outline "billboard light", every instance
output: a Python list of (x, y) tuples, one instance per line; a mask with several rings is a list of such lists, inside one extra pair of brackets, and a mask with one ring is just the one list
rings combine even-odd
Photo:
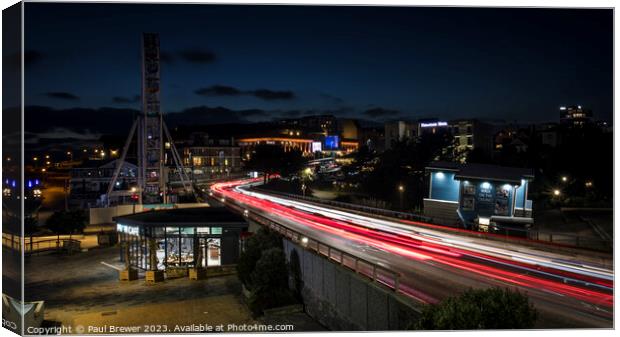
[(439, 122), (421, 123), (420, 122), (420, 126), (423, 128), (433, 127), (444, 126), (448, 126), (448, 123), (444, 121), (437, 121)]

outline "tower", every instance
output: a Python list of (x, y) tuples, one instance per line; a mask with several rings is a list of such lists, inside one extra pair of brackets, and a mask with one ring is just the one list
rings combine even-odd
[(159, 35), (155, 33), (144, 33), (142, 39), (142, 117), (138, 127), (138, 183), (140, 190), (140, 203), (150, 204), (166, 202), (166, 184), (164, 170), (163, 125), (162, 114), (160, 108), (160, 64)]
[(192, 184), (182, 163), (182, 159), (175, 146), (170, 133), (164, 122), (162, 113), (160, 109), (160, 64), (159, 35), (155, 33), (144, 33), (142, 37), (142, 111), (133, 123), (123, 149), (121, 156), (116, 165), (114, 174), (108, 187), (105, 200), (108, 206), (110, 206), (114, 188), (134, 135), (136, 136), (136, 143), (138, 163), (137, 186), (131, 190), (137, 192), (131, 197), (137, 196), (137, 201), (141, 204), (157, 204), (170, 202), (167, 197), (168, 168), (164, 166), (164, 136), (170, 145), (169, 153), (176, 168), (175, 177), (179, 179), (183, 187), (184, 193), (190, 193), (196, 198)]

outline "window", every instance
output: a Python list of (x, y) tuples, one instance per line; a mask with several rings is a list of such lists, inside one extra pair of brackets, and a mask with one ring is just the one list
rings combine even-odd
[(212, 227), (211, 230), (211, 234), (216, 235), (221, 235), (222, 233), (222, 227)]

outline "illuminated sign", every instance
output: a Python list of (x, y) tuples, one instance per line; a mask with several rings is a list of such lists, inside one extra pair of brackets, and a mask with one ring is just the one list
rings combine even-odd
[(139, 228), (134, 226), (130, 226), (119, 224), (117, 224), (117, 232), (126, 233), (130, 235), (139, 235)]
[(312, 142), (311, 148), (313, 153), (316, 152), (321, 152), (322, 150), (322, 146), (321, 142)]
[(339, 137), (337, 136), (326, 136), (325, 139), (325, 148), (329, 150), (333, 150), (338, 149), (339, 145)]
[(439, 121), (437, 122), (424, 123), (420, 123), (420, 127), (425, 128), (431, 127), (448, 126), (448, 123), (443, 121)]

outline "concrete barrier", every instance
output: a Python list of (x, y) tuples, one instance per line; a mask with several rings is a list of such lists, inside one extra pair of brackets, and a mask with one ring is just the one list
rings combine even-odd
[(350, 270), (296, 244), (288, 239), (284, 239), (284, 250), (289, 264), (295, 250), (299, 259), (302, 284), (302, 294), (306, 313), (331, 330), (342, 331), (379, 330), (404, 330), (412, 322), (418, 319), (422, 304), (414, 302), (410, 299), (376, 283), (371, 282), (366, 278), (357, 274)]

